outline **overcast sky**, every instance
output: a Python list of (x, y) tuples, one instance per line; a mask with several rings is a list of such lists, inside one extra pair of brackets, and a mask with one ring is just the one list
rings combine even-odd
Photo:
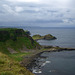
[(69, 27), (74, 26), (75, 28), (75, 0), (0, 0), (0, 25), (2, 25), (8, 23), (11, 25), (13, 25), (15, 23), (16, 25), (20, 24), (21, 25), (25, 25), (30, 26), (28, 25), (35, 26), (40, 26), (47, 27), (45, 26), (49, 27), (47, 26), (52, 27), (60, 27), (67, 26)]

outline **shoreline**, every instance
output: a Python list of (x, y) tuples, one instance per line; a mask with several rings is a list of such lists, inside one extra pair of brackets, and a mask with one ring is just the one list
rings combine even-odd
[(29, 52), (33, 52), (31, 54), (23, 57), (23, 61), (20, 62), (20, 64), (24, 67), (25, 67), (30, 71), (29, 69), (28, 69), (31, 64), (36, 60), (34, 59), (40, 56), (40, 54), (41, 54), (45, 52), (54, 52), (67, 51), (74, 51), (75, 49), (75, 48), (63, 48), (56, 46), (58, 47), (46, 46), (42, 46), (43, 48), (39, 50), (34, 50)]

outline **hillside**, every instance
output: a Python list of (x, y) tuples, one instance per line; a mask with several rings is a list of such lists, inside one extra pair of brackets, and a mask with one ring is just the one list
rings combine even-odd
[(37, 42), (32, 39), (33, 38), (28, 35), (30, 34), (28, 34), (22, 29), (18, 29), (14, 28), (16, 29), (12, 28), (3, 28), (5, 29), (0, 29), (0, 52), (7, 53), (5, 54), (9, 53), (13, 53), (24, 52), (25, 50), (32, 49), (36, 49), (40, 48), (40, 46)]
[(15, 61), (9, 57), (7, 55), (0, 52), (0, 75), (35, 75), (33, 74), (25, 68), (20, 65), (19, 62)]
[(27, 51), (31, 50), (29, 51), (36, 50), (40, 49), (41, 46), (35, 41), (33, 40), (31, 36), (29, 36), (29, 32), (22, 30), (24, 29), (9, 28), (3, 28), (1, 29), (0, 30), (0, 75), (34, 75), (29, 71), (28, 71), (25, 67), (21, 66), (20, 62), (23, 60), (23, 56), (30, 55), (31, 53)]

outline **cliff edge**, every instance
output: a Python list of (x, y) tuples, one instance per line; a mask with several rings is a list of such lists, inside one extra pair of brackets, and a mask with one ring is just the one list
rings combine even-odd
[(0, 29), (0, 52), (7, 53), (14, 53), (23, 52), (30, 49), (40, 49), (41, 46), (35, 41), (33, 40), (31, 36), (28, 36), (30, 35), (26, 33), (23, 29), (9, 28), (2, 28), (4, 29)]

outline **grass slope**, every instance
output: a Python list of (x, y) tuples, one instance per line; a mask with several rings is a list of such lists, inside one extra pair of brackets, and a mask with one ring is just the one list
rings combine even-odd
[[(23, 60), (23, 56), (29, 55), (32, 53), (28, 52), (21, 52), (22, 50), (26, 51), (24, 50), (38, 49), (40, 46), (37, 42), (32, 39), (32, 37), (30, 37), (28, 32), (26, 32), (22, 29), (18, 29), (14, 28), (16, 29), (12, 28), (2, 28), (4, 29), (0, 29), (0, 75), (34, 75), (32, 73), (27, 70), (27, 69), (23, 67), (19, 64), (21, 60), (22, 61)], [(8, 51), (8, 47), (11, 51), (12, 50), (16, 51), (16, 53), (12, 53), (12, 55), (9, 50)]]
[(9, 54), (8, 48), (11, 48), (16, 51), (19, 52), (24, 49), (24, 47), (27, 49), (35, 49), (40, 47), (41, 46), (28, 35), (30, 34), (28, 34), (22, 29), (6, 28), (4, 29), (0, 29), (0, 52), (2, 52), (6, 54)]
[(0, 75), (34, 75), (25, 68), (21, 66), (18, 62), (11, 59), (11, 58), (4, 54), (0, 52)]

